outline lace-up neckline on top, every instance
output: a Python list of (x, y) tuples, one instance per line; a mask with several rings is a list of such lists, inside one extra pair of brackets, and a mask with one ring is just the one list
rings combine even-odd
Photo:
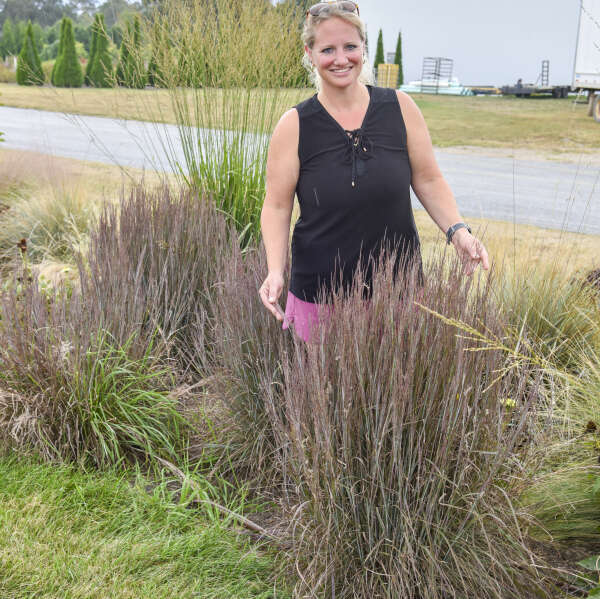
[(365, 161), (372, 158), (373, 144), (364, 131), (371, 108), (373, 103), (371, 86), (366, 86), (369, 93), (369, 102), (361, 125), (358, 129), (350, 130), (344, 129), (340, 124), (323, 105), (318, 98), (318, 94), (314, 96), (320, 107), (329, 118), (333, 122), (344, 137), (347, 144), (347, 160), (352, 164), (352, 176), (351, 185), (355, 188), (358, 174), (358, 170), (357, 160), (360, 159)]

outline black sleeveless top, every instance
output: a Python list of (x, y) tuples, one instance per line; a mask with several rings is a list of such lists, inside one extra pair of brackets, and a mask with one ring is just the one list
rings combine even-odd
[(314, 302), (340, 284), (347, 290), (359, 263), (367, 273), (367, 286), (369, 282), (369, 256), (377, 257), (385, 244), (398, 249), (398, 261), (408, 253), (420, 260), (420, 246), (410, 200), (411, 171), (408, 157), (406, 130), (396, 93), (393, 89), (368, 86), (370, 101), (361, 128), (347, 132), (324, 108), (315, 95), (296, 106), (299, 116), (299, 148), (300, 170), (296, 190), (301, 212), (293, 233), (290, 290), (299, 299)]

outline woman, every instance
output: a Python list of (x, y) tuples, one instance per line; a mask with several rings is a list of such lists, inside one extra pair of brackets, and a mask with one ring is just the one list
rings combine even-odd
[[(410, 185), (431, 217), (454, 246), (464, 263), (465, 274), (471, 275), (479, 262), (485, 270), (489, 268), (487, 251), (461, 219), (452, 193), (437, 165), (427, 127), (418, 108), (411, 98), (402, 92), (368, 85), (370, 68), (366, 67), (365, 29), (356, 2), (341, 0), (315, 4), (307, 12), (303, 35), (305, 58), (313, 71), (318, 93), (284, 114), (273, 132), (268, 154), (266, 193), (261, 216), (262, 233), (267, 255), (268, 273), (259, 291), (262, 302), (286, 328), (291, 321), (300, 337), (308, 341), (318, 312), (318, 300), (336, 284), (349, 285), (357, 266), (367, 267), (369, 255), (378, 255), (384, 244), (392, 243), (403, 257), (420, 258), (419, 242), (410, 201)], [(284, 314), (278, 303), (283, 287), (288, 251), (290, 221), (295, 193), (299, 201), (301, 214), (293, 233), (290, 288)]]

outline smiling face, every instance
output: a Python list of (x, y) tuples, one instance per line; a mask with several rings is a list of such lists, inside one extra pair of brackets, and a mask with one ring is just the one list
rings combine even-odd
[(337, 88), (346, 87), (355, 83), (359, 76), (362, 68), (364, 47), (358, 31), (352, 24), (339, 18), (330, 18), (316, 26), (313, 48), (304, 47), (320, 75), (323, 85), (330, 85)]

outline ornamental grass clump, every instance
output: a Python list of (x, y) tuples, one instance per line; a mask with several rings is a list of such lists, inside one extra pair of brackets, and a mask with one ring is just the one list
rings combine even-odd
[(80, 258), (81, 292), (84, 300), (99, 322), (122, 343), (134, 333), (142, 351), (157, 330), (162, 345), (176, 361), (179, 372), (203, 370), (204, 351), (195, 351), (198, 337), (204, 338), (206, 325), (213, 312), (212, 289), (219, 282), (224, 265), (237, 250), (237, 238), (229, 233), (224, 219), (215, 209), (210, 201), (187, 190), (173, 192), (166, 187), (151, 192), (139, 185), (118, 206), (108, 205), (100, 217), (97, 226), (91, 235), (89, 253), (85, 263)]
[(283, 479), (279, 471), (278, 448), (275, 442), (270, 411), (279, 409), (282, 390), (282, 360), (287, 359), (294, 345), (291, 331), (282, 331), (281, 326), (264, 307), (258, 295), (258, 288), (267, 269), (265, 254), (261, 247), (229, 261), (224, 267), (214, 297), (214, 322), (213, 326), (214, 354), (209, 362), (214, 397), (218, 397), (226, 415), (222, 422), (221, 439), (226, 436), (228, 440), (227, 463), (249, 480), (253, 479), (264, 488)]
[(238, 238), (228, 232), (225, 221), (210, 202), (187, 191), (177, 194), (164, 187), (151, 193), (139, 186), (118, 206), (107, 204), (90, 234), (88, 255), (77, 256), (78, 281), (52, 290), (45, 289), (23, 261), (15, 281), (6, 283), (0, 304), (0, 436), (21, 447), (33, 447), (50, 459), (91, 461), (98, 466), (118, 462), (127, 457), (162, 456), (177, 462), (190, 431), (182, 416), (184, 409), (172, 391), (187, 375), (202, 371), (211, 352), (208, 322), (212, 319), (213, 294), (225, 262), (239, 254)]
[(455, 321), (500, 336), (504, 328), (491, 293), (494, 277), (471, 280), (460, 275), (460, 266), (437, 257), (425, 267), (425, 284), (421, 290), (414, 267), (394, 283), (389, 261), (375, 272), (372, 297), (366, 302), (360, 275), (348, 297), (334, 296), (332, 314), (324, 320), (317, 343), (297, 344), (289, 355), (280, 354), (282, 385), (264, 386), (266, 409), (281, 464), (300, 494), (296, 505), (289, 506), (295, 521), (296, 568), (301, 574), (295, 596), (338, 597), (498, 599), (553, 596), (553, 584), (543, 558), (528, 546), (526, 531), (528, 519), (513, 501), (528, 480), (524, 466), (528, 459), (541, 376), (531, 370), (526, 361), (513, 362), (502, 349), (484, 348), (448, 323)]
[(30, 284), (24, 283), (4, 291), (0, 306), (0, 437), (15, 447), (26, 450), (32, 449), (49, 460), (70, 461), (101, 467), (135, 459), (140, 460), (159, 455), (173, 459), (181, 448), (184, 426), (175, 401), (169, 394), (169, 379), (150, 343), (139, 358), (132, 357), (130, 350), (131, 339), (121, 344), (105, 329), (99, 328), (92, 312), (77, 293), (57, 295), (41, 290), (35, 277)]
[(21, 256), (16, 245), (24, 239), (27, 245), (27, 258), (33, 262), (39, 262), (45, 258), (69, 262), (74, 260), (75, 248), (81, 244), (85, 245), (85, 240), (96, 215), (98, 207), (89, 201), (80, 190), (56, 185), (50, 191), (38, 189), (28, 193), (22, 191), (14, 194), (6, 202), (6, 209), (0, 213), (0, 269), (5, 262), (13, 262)]
[(515, 338), (519, 336), (521, 330), (524, 326), (532, 343), (538, 346), (537, 352), (557, 368), (578, 374), (581, 351), (590, 351), (600, 355), (600, 329), (597, 324), (600, 320), (600, 303), (593, 287), (585, 282), (584, 277), (578, 278), (565, 273), (564, 267), (557, 267), (555, 263), (545, 265), (537, 264), (533, 266), (525, 265), (516, 270), (507, 268), (501, 285), (497, 286), (502, 307)]
[(152, 72), (158, 74), (158, 84), (168, 89), (177, 127), (177, 136), (163, 132), (160, 151), (166, 155), (172, 169), (185, 184), (208, 193), (241, 235), (243, 246), (257, 244), (260, 236), (260, 212), (264, 196), (266, 158), (270, 133), (283, 112), (310, 94), (305, 91), (290, 89), (307, 83), (301, 63), (302, 53), (297, 11), (289, 4), (274, 6), (270, 2), (251, 3), (238, 0), (216, 0), (212, 2), (192, 2), (168, 0), (146, 25), (146, 39), (153, 39)]

